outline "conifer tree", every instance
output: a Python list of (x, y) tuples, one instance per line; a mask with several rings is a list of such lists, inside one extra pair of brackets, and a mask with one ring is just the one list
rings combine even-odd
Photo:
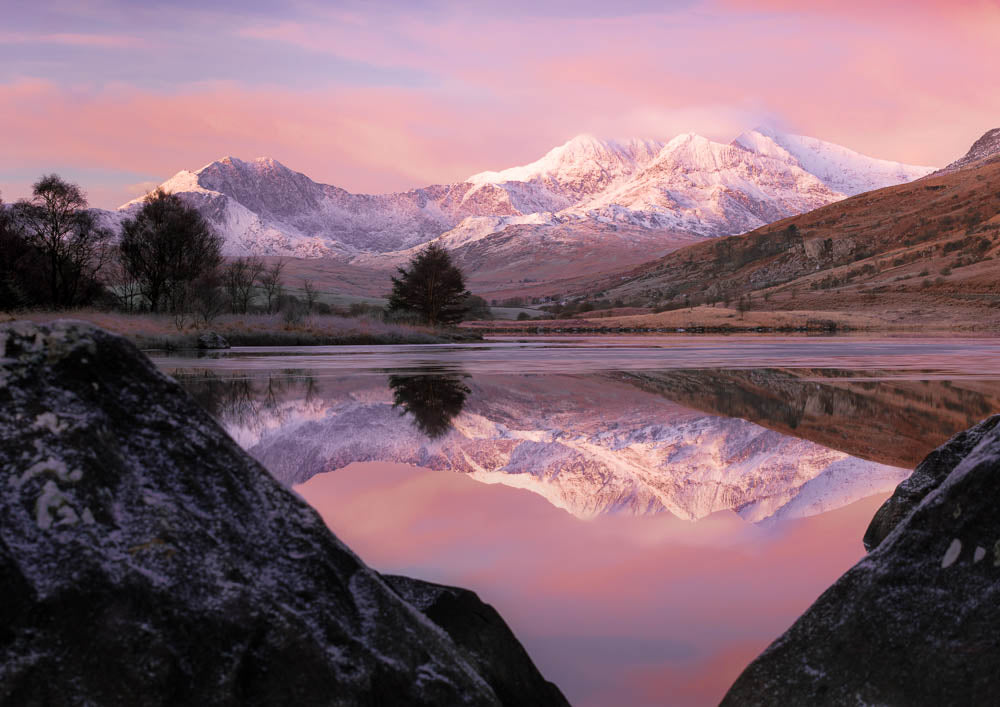
[(392, 277), (393, 287), (387, 308), (390, 313), (398, 312), (413, 313), (426, 323), (432, 325), (448, 325), (461, 321), (466, 311), (469, 292), (465, 287), (464, 277), (460, 269), (454, 265), (448, 252), (433, 242), (417, 254), (406, 268), (398, 268), (399, 277)]

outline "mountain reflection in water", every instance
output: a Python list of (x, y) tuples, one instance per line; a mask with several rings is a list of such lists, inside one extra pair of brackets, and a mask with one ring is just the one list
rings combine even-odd
[[(946, 438), (1000, 409), (998, 360), (989, 341), (976, 347), (883, 341), (861, 348), (835, 341), (697, 340), (669, 341), (675, 349), (587, 349), (528, 350), (494, 347), (367, 349), (296, 355), (239, 351), (213, 359), (161, 359), (158, 363), (174, 376), (256, 457), (311, 504), (334, 532), (377, 569), (471, 588), (500, 611), (546, 676), (558, 683), (574, 705), (716, 705), (742, 668), (795, 620), (834, 579), (862, 557), (861, 537), (877, 506), (916, 462)], [(723, 367), (722, 360), (745, 364), (754, 349), (766, 349), (772, 364)], [(851, 355), (852, 366), (837, 368), (831, 352)], [(684, 365), (647, 364), (682, 357)]]
[(843, 506), (871, 494), (889, 492), (932, 447), (1000, 406), (992, 381), (904, 380), (869, 370), (862, 375), (815, 369), (748, 369), (735, 371), (691, 370), (610, 372), (581, 374), (463, 376), (458, 370), (445, 374), (316, 377), (305, 371), (234, 372), (186, 371), (180, 377), (185, 385), (227, 428), (233, 436), (285, 483), (294, 484), (356, 462), (398, 462), (464, 473), (479, 481), (528, 489), (580, 518), (615, 512), (646, 514), (667, 512), (691, 520), (729, 509), (749, 521), (808, 516)]

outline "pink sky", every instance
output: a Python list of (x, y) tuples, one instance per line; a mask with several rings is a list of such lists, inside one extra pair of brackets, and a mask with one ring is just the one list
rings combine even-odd
[(977, 136), (1000, 123), (1000, 2), (792, 2), (783, 0), (650, 3), (629, 0), (610, 12), (601, 2), (512, 3), (501, 12), (448, 3), (177, 3), (160, 11), (107, 0), (84, 10), (60, 3), (16, 4), (0, 37), (0, 189), (5, 200), (25, 196), (32, 180), (45, 171), (58, 171), (83, 184), (95, 205), (113, 208), (181, 169), (195, 169), (222, 156), (271, 156), (315, 179), (356, 191), (380, 192), (459, 180), (479, 171), (526, 163), (581, 131), (607, 137), (669, 138), (689, 130), (726, 142), (745, 129), (767, 124), (839, 143), (876, 157), (940, 166), (960, 156)]
[(319, 511), (331, 529), (375, 569), (471, 588), (500, 611), (547, 678), (556, 681), (575, 705), (715, 705), (740, 671), (808, 607), (841, 574), (864, 555), (860, 537), (883, 497), (869, 498), (842, 509), (768, 529), (749, 524), (727, 511), (692, 523), (663, 514), (645, 517), (610, 515), (581, 521), (528, 491), (483, 484), (455, 472), (422, 470), (397, 464), (364, 463), (316, 476), (295, 489)]

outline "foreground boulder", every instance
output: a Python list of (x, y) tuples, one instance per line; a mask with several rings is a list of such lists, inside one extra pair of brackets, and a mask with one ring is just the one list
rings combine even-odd
[[(319, 515), (243, 452), (182, 390), (125, 340), (82, 323), (58, 322), (51, 325), (14, 324), (0, 332), (0, 704), (97, 704), (498, 705), (513, 695), (519, 704), (566, 704), (558, 689), (543, 679), (509, 631), (487, 647), (451, 627), (445, 630), (403, 597), (457, 592), (465, 599), (450, 620), (471, 622), (493, 610), (470, 593), (400, 578), (401, 591), (365, 565), (325, 527)], [(511, 666), (493, 664), (516, 654)]]
[(405, 599), (448, 633), (455, 643), (462, 647), (478, 672), (494, 689), (501, 702), (506, 705), (563, 704), (565, 700), (556, 686), (541, 680), (528, 655), (496, 610), (479, 600), (475, 593), (464, 589), (435, 584), (402, 576), (387, 575), (383, 578)]
[(898, 486), (891, 497), (878, 509), (865, 534), (863, 541), (865, 548), (869, 552), (879, 545), (898, 524), (931, 492), (940, 486), (960, 462), (1000, 424), (1000, 415), (994, 415), (973, 427), (956, 435), (945, 444), (933, 451), (916, 467), (911, 475)]
[(722, 703), (731, 705), (764, 704), (993, 704), (1000, 693), (1000, 428), (1000, 416), (996, 416), (959, 435), (928, 456), (915, 473), (879, 511), (866, 537), (873, 551), (833, 584), (798, 620), (741, 674)]

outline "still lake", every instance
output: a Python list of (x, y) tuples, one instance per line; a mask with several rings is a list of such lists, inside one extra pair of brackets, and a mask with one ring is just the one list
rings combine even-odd
[(1000, 408), (1000, 340), (986, 338), (663, 336), (500, 340), (465, 345), (277, 348), (243, 347), (201, 356), (153, 356), (158, 366), (178, 379), (242, 446), (319, 511), (331, 529), (375, 569), (470, 588), (498, 609), (540, 668), (577, 705), (716, 704), (743, 667), (796, 619), (826, 587), (863, 555), (862, 534), (878, 506), (930, 450)]

